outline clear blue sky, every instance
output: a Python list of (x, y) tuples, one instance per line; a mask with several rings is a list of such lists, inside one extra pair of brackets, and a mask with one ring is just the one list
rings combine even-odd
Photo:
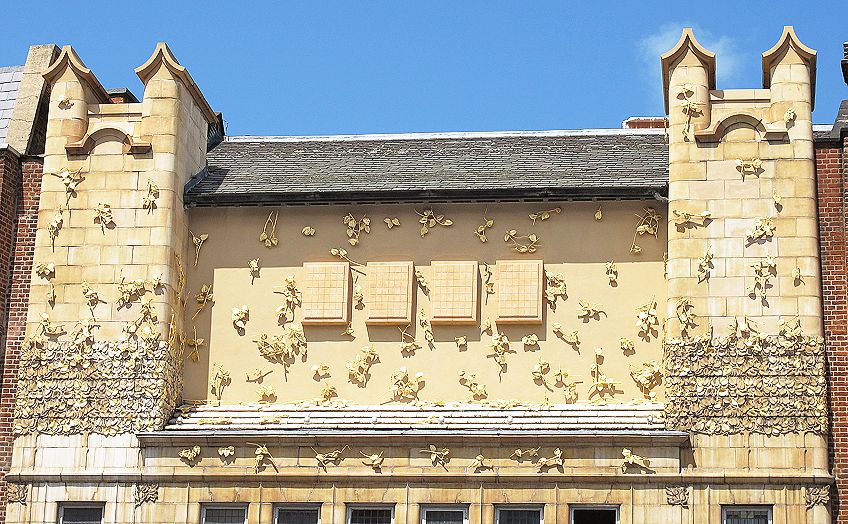
[[(132, 70), (146, 60), (159, 40), (168, 42), (178, 59), (187, 67), (214, 108), (223, 112), (230, 134), (274, 135), (497, 130), (524, 130), (617, 127), (630, 115), (661, 115), (662, 104), (658, 55), (676, 42), (681, 26), (693, 25), (702, 44), (717, 53), (719, 89), (761, 87), (760, 54), (776, 42), (783, 25), (792, 24), (804, 43), (819, 51), (816, 123), (831, 123), (840, 100), (848, 97), (839, 69), (843, 41), (848, 40), (848, 0), (619, 2), (589, 1), (337, 1), (270, 2), (244, 0), (210, 1), (69, 2), (4, 0), (6, 19), (0, 38), (0, 66), (23, 63), (30, 43), (71, 44), (106, 87), (128, 87), (140, 98), (142, 86)], [(27, 23), (7, 23), (22, 17)]]

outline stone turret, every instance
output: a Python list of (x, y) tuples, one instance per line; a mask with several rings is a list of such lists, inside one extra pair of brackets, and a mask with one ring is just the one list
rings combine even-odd
[[(208, 130), (219, 121), (185, 68), (181, 66), (165, 44), (159, 43), (150, 59), (136, 70), (145, 87), (142, 103), (113, 103), (105, 89), (69, 45), (43, 75), (51, 90), (44, 167), (29, 308), (27, 350), (22, 360), (42, 358), (45, 352), (58, 351), (62, 356), (54, 362), (78, 381), (51, 403), (41, 402), (33, 394), (35, 380), (53, 381), (57, 375), (24, 378), (19, 387), (15, 426), (18, 432), (72, 433), (94, 431), (109, 434), (155, 428), (163, 424), (181, 393), (180, 380), (183, 301), (188, 234), (182, 196), (183, 184), (204, 167)], [(72, 405), (74, 398), (89, 398), (91, 406), (85, 413)], [(44, 365), (37, 372), (50, 374)], [(140, 358), (146, 365), (134, 365)]]

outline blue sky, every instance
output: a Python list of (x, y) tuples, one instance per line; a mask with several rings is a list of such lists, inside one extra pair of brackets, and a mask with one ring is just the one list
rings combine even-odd
[(848, 40), (848, 1), (836, 0), (670, 2), (433, 1), (305, 1), (301, 2), (148, 0), (133, 3), (86, 1), (82, 10), (65, 2), (5, 0), (7, 19), (28, 19), (31, 23), (5, 25), (0, 37), (0, 66), (23, 63), (28, 45), (38, 43), (71, 44), (106, 87), (128, 87), (140, 97), (143, 89), (132, 70), (146, 60), (159, 40), (168, 42), (178, 59), (187, 67), (214, 108), (223, 112), (230, 134), (276, 135), (562, 129), (617, 127), (628, 116), (662, 114), (659, 54), (674, 44), (682, 27), (692, 25), (703, 45), (717, 53), (719, 89), (761, 87), (760, 54), (775, 43), (784, 25), (794, 25), (801, 40), (819, 52), (816, 123), (831, 123), (840, 100), (848, 97), (839, 69), (843, 41)]

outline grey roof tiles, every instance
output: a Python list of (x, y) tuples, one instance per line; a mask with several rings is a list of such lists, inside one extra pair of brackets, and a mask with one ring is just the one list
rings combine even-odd
[(0, 67), (0, 147), (5, 146), (9, 124), (16, 101), (23, 72), (23, 66), (9, 66), (5, 67)]
[(650, 197), (655, 191), (663, 192), (668, 180), (668, 152), (662, 130), (592, 130), (578, 131), (455, 134), (367, 135), (355, 137), (310, 137), (294, 138), (230, 137), (207, 154), (208, 167), (186, 184), (186, 202), (195, 205), (234, 205), (299, 202), (425, 200), (429, 199), (570, 198), (605, 198)]

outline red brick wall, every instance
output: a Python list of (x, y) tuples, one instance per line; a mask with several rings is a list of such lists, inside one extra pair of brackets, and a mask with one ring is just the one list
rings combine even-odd
[(844, 143), (818, 144), (816, 148), (816, 158), (819, 228), (821, 243), (821, 258), (823, 307), (831, 413), (831, 429), (829, 446), (831, 467), (836, 479), (836, 487), (832, 500), (834, 523), (848, 524), (848, 279), (846, 275), (846, 226), (848, 219), (845, 196), (846, 180), (845, 149), (848, 145), (848, 137)]
[[(5, 305), (10, 283), (9, 279), (11, 268), (14, 244), (14, 233), (21, 182), (19, 157), (3, 148), (0, 152), (0, 305)], [(0, 355), (2, 355), (3, 341), (3, 326), (5, 326), (5, 307), (0, 307)]]
[[(5, 335), (2, 348), (2, 375), (0, 375), (0, 477), (4, 476), (10, 467), (13, 441), (12, 434), (12, 414), (15, 398), (20, 347), (25, 335), (29, 287), (35, 241), (42, 170), (42, 159), (27, 159), (20, 163), (19, 194), (16, 205), (9, 207), (15, 212), (12, 231), (0, 227), (0, 236), (9, 235), (14, 239), (11, 266), (0, 267), (0, 274), (8, 292), (3, 308), (6, 313)], [(6, 508), (6, 497), (5, 482), (0, 479), (0, 522), (5, 522)], [(0, 245), (5, 245), (1, 237)]]

